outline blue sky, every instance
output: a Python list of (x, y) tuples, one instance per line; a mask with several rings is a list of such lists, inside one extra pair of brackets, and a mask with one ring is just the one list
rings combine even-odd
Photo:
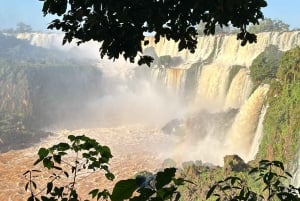
[[(47, 24), (50, 22), (51, 18), (49, 17), (44, 18), (41, 11), (42, 9), (43, 2), (36, 0), (0, 0), (0, 29), (10, 28), (14, 28), (18, 22), (23, 22), (32, 26), (33, 29), (37, 31), (46, 31)], [(267, 0), (268, 4), (268, 8), (262, 9), (266, 17), (274, 19), (279, 19), (289, 24), (290, 24), (291, 28), (300, 27), (300, 0)]]

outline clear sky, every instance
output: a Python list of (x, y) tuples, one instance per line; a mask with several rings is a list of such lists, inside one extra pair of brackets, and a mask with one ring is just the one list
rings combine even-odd
[[(41, 11), (42, 9), (43, 2), (36, 0), (0, 0), (0, 29), (15, 28), (16, 24), (20, 22), (30, 25), (34, 30), (39, 31), (46, 31), (47, 24), (51, 21), (51, 17), (44, 17)], [(279, 19), (289, 24), (291, 28), (300, 28), (300, 0), (267, 0), (269, 6), (263, 10), (265, 17), (275, 19)]]

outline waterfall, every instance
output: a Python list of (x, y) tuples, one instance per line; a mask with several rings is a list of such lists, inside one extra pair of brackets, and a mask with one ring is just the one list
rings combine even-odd
[[(192, 156), (198, 158), (200, 153), (206, 153), (205, 160), (209, 162), (223, 163), (221, 155), (233, 153), (239, 154), (246, 160), (251, 160), (255, 156), (260, 138), (262, 134), (262, 124), (265, 113), (267, 109), (263, 105), (269, 87), (265, 85), (259, 86), (254, 92), (252, 82), (249, 73), (249, 67), (254, 59), (270, 45), (276, 45), (281, 51), (286, 51), (300, 44), (300, 31), (292, 32), (266, 32), (257, 35), (257, 43), (241, 46), (235, 35), (223, 35), (199, 37), (197, 47), (194, 55), (187, 50), (179, 51), (177, 43), (162, 38), (159, 43), (155, 43), (153, 38), (149, 37), (149, 46), (152, 47), (155, 58), (170, 58), (170, 66), (155, 66), (150, 69), (151, 84), (155, 84), (159, 88), (165, 88), (166, 90), (159, 94), (155, 93), (158, 99), (169, 93), (172, 93), (179, 97), (182, 104), (188, 105), (188, 112), (180, 114), (182, 119), (189, 119), (189, 122), (193, 122), (202, 121), (199, 124), (205, 127), (205, 134), (203, 134), (200, 126), (201, 137), (197, 132), (190, 136), (187, 133), (180, 139), (189, 141), (188, 143), (180, 142), (178, 146), (174, 148), (177, 153), (184, 148)], [(28, 33), (16, 36), (21, 39), (28, 40), (34, 45), (45, 47), (60, 47), (62, 34), (50, 34)], [(94, 57), (98, 57), (98, 43), (88, 43), (79, 48), (83, 54), (89, 54)], [(166, 106), (171, 103), (175, 99), (165, 99)], [(76, 45), (73, 43), (65, 48), (72, 50)], [(230, 118), (222, 118), (226, 114), (231, 114)], [(220, 151), (214, 151), (215, 147), (219, 147)], [(206, 121), (205, 118), (214, 118), (210, 121)], [(150, 96), (147, 96), (147, 100), (152, 100)], [(209, 124), (212, 129), (207, 129)], [(222, 121), (223, 127), (219, 126)], [(191, 131), (188, 129), (185, 124), (185, 129)], [(217, 153), (217, 157), (212, 155)], [(123, 94), (128, 94), (127, 91)]]
[(240, 108), (248, 98), (251, 92), (253, 86), (250, 78), (248, 70), (245, 68), (243, 68), (239, 70), (239, 71), (234, 78), (233, 78), (226, 96), (224, 107), (225, 109), (230, 108)]
[(229, 68), (225, 66), (223, 68), (221, 64), (213, 63), (213, 64), (203, 67), (202, 72), (201, 70), (201, 75), (199, 78), (196, 95), (195, 100), (195, 104), (200, 106), (199, 107), (209, 108), (211, 110), (215, 110), (219, 111), (222, 107), (224, 102), (227, 91), (227, 87), (229, 80), (228, 81), (229, 75)]
[[(185, 92), (179, 94), (187, 94), (186, 97), (193, 97), (189, 104), (192, 105), (192, 111), (199, 111), (198, 115), (202, 115), (204, 111), (213, 114), (222, 114), (227, 112), (233, 108), (239, 110), (228, 131), (218, 131), (214, 128), (206, 132), (210, 133), (203, 139), (197, 138), (196, 143), (192, 142), (193, 146), (187, 145), (183, 142), (180, 145), (179, 151), (191, 147), (193, 154), (199, 156), (200, 150), (205, 151), (198, 146), (205, 146), (205, 143), (216, 144), (223, 154), (238, 153), (246, 160), (250, 160), (254, 159), (262, 133), (262, 127), (264, 116), (266, 112), (266, 107), (263, 107), (268, 88), (266, 85), (260, 86), (253, 92), (253, 85), (249, 73), (249, 67), (254, 59), (269, 45), (276, 45), (281, 51), (286, 51), (300, 44), (300, 31), (293, 32), (269, 32), (258, 34), (258, 43), (254, 44), (248, 44), (243, 48), (233, 35), (228, 36), (224, 35), (218, 36), (199, 37), (196, 52), (192, 54), (185, 50), (178, 52), (176, 43), (163, 39), (157, 44), (150, 38), (150, 43), (154, 48), (156, 57), (164, 57), (168, 55), (175, 58), (180, 57), (182, 61), (176, 68), (184, 69), (187, 73), (181, 73), (180, 82), (173, 83), (173, 87), (177, 89), (187, 89), (187, 86), (193, 86), (194, 90), (189, 91), (192, 95)], [(155, 79), (161, 74), (161, 79), (169, 80), (173, 73), (171, 70), (163, 70), (164, 74), (163, 77), (160, 68), (152, 70), (157, 71)], [(226, 136), (222, 142), (219, 142), (214, 136)], [(164, 81), (165, 88), (170, 88), (170, 82)], [(189, 72), (191, 68), (195, 68), (196, 65), (197, 70), (193, 70), (193, 77)], [(191, 142), (195, 140), (185, 136), (184, 139)], [(218, 157), (209, 157), (216, 161)], [(199, 126), (199, 130), (204, 129)], [(211, 124), (211, 126), (219, 126)]]
[(268, 89), (268, 85), (264, 85), (258, 87), (241, 108), (232, 125), (231, 129), (227, 138), (225, 142), (232, 151), (233, 154), (238, 153), (247, 161), (254, 158), (249, 158), (249, 155), (253, 141), (255, 133), (259, 120), (259, 119), (263, 105)]
[(152, 73), (152, 77), (154, 81), (158, 85), (163, 85), (170, 91), (172, 91), (179, 95), (181, 95), (183, 88), (184, 90), (185, 71), (186, 70), (175, 68), (159, 68), (151, 71)]
[(262, 111), (261, 109), (261, 114), (260, 114), (258, 123), (257, 128), (255, 132), (255, 135), (251, 145), (250, 151), (248, 155), (248, 158), (251, 159), (255, 158), (255, 156), (258, 152), (259, 148), (259, 145), (262, 139), (263, 133), (263, 124), (264, 118), (266, 114), (268, 106), (263, 106)]
[(172, 41), (168, 41), (167, 39), (163, 39), (157, 44), (154, 43), (154, 39), (150, 37), (150, 43), (149, 44), (155, 48), (155, 52), (157, 56), (171, 55), (175, 57), (181, 57), (184, 62), (178, 67), (183, 68), (189, 68), (193, 63), (201, 61), (213, 61), (213, 63), (221, 63), (222, 66), (235, 65), (250, 66), (252, 62), (267, 46), (272, 45), (278, 46), (279, 50), (286, 51), (300, 44), (300, 31), (295, 31), (293, 32), (267, 32), (261, 33), (257, 35), (257, 43), (253, 44), (248, 44), (245, 46), (241, 46), (239, 41), (237, 41), (235, 35), (229, 35), (207, 36), (198, 38), (197, 48), (194, 54), (191, 53), (187, 50), (183, 50), (178, 53), (178, 47), (176, 43)]

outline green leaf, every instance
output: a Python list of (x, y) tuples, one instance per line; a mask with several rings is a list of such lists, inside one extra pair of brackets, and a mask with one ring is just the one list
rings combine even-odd
[(68, 178), (69, 176), (68, 172), (64, 171), (64, 175)]
[(49, 168), (47, 169), (51, 169), (54, 165), (53, 161), (51, 161), (51, 157), (47, 157), (49, 158), (44, 158), (43, 163), (44, 167)]
[(282, 162), (280, 161), (272, 161), (272, 164), (277, 167), (279, 167), (283, 172), (284, 170), (284, 166)]
[(289, 172), (285, 171), (285, 174), (289, 176), (291, 179), (293, 177)]
[(159, 189), (170, 183), (172, 180), (174, 176), (175, 178), (176, 168), (167, 168), (162, 172), (158, 172), (156, 176), (156, 183), (155, 185), (156, 189)]
[(36, 183), (33, 181), (31, 181), (32, 184), (34, 189), (38, 188), (37, 187)]
[(70, 145), (67, 143), (59, 143), (56, 148), (58, 151), (66, 151), (70, 149)]
[(53, 155), (53, 157), (54, 161), (60, 164), (61, 162), (61, 155)]
[(28, 190), (29, 182), (27, 182), (25, 186), (25, 191), (27, 191)]
[(89, 192), (89, 194), (92, 195), (92, 198), (95, 198), (97, 195), (99, 191), (99, 189), (95, 189)]
[(113, 173), (109, 172), (105, 174), (105, 176), (107, 179), (112, 181), (115, 177)]
[(27, 170), (27, 171), (23, 173), (24, 176), (30, 172), (30, 170)]
[(34, 164), (35, 165), (36, 165), (42, 161), (44, 159), (39, 159), (35, 161)]
[(252, 174), (258, 172), (259, 170), (259, 168), (255, 167), (257, 168), (252, 168), (249, 172), (248, 174)]
[(45, 148), (40, 148), (38, 152), (39, 158), (42, 159), (43, 159), (48, 156), (49, 152), (49, 150)]
[(212, 186), (207, 193), (206, 198), (207, 199), (211, 196), (215, 189), (216, 189), (217, 185), (216, 184)]
[(108, 190), (104, 189), (103, 191), (98, 193), (97, 197), (97, 201), (98, 201), (102, 196), (104, 200), (108, 200), (108, 199), (110, 196), (110, 194)]
[(32, 196), (31, 196), (26, 200), (29, 201), (35, 201), (35, 198), (33, 194)]
[(74, 135), (69, 135), (68, 138), (72, 143), (76, 138)]
[(111, 196), (111, 200), (114, 201), (121, 201), (127, 199), (129, 199), (132, 195), (135, 190), (139, 187), (137, 183), (136, 179), (130, 179), (126, 180), (122, 180), (116, 183), (116, 185), (115, 185)]
[(48, 182), (47, 185), (47, 189), (46, 194), (48, 194), (52, 191), (53, 187), (53, 182)]

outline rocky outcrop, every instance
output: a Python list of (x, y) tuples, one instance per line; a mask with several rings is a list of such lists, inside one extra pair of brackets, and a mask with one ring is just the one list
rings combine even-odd
[(243, 161), (242, 157), (241, 159), (238, 155), (228, 155), (224, 157), (224, 171), (227, 172), (233, 172), (231, 171), (238, 172), (245, 171), (250, 167)]

